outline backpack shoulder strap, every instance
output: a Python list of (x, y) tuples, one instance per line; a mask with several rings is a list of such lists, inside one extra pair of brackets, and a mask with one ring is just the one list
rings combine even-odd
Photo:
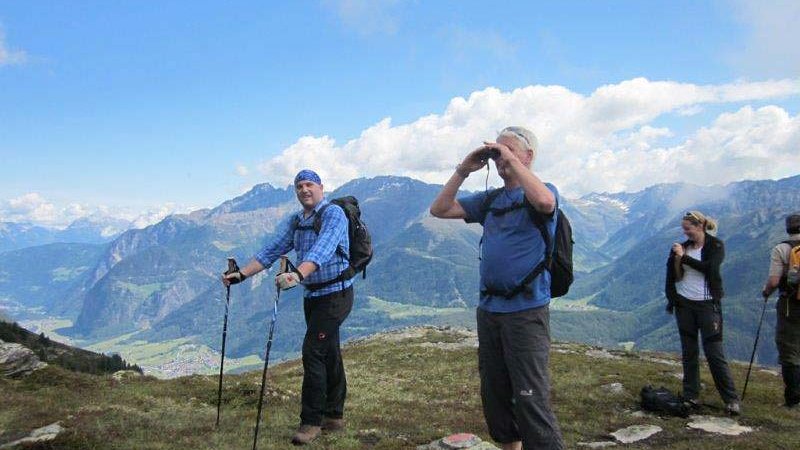
[(788, 244), (791, 248), (793, 248), (799, 246), (800, 246), (800, 240), (785, 240), (780, 243)]
[(314, 220), (313, 229), (317, 236), (320, 232), (322, 225), (322, 217), (326, 210), (331, 204), (330, 202), (324, 205), (316, 212)]
[(300, 219), (298, 215), (294, 214), (292, 218), (292, 222), (291, 226), (293, 232), (299, 230), (309, 229), (309, 227), (307, 226), (301, 226), (300, 223)]
[[(523, 196), (523, 205), (527, 210), (533, 222), (542, 235), (543, 242), (545, 243), (545, 252), (544, 259), (532, 269), (516, 287), (506, 292), (497, 291), (492, 289), (484, 289), (480, 293), (496, 296), (501, 296), (510, 299), (522, 292), (530, 292), (530, 285), (534, 279), (546, 270), (551, 270), (554, 246), (553, 241), (547, 229), (547, 215), (540, 213), (528, 202), (527, 198)], [(557, 221), (560, 210), (557, 207), (553, 214)]]
[[(313, 227), (315, 234), (319, 235), (322, 225), (322, 219), (323, 215), (329, 206), (333, 205), (332, 201), (322, 206), (317, 212), (315, 216)], [(346, 260), (349, 261), (349, 254), (345, 253), (341, 246), (337, 245), (336, 252)], [(341, 209), (344, 211), (344, 208)], [(345, 214), (346, 217), (346, 211)]]
[(503, 188), (497, 188), (493, 190), (488, 192), (482, 203), (480, 213), (480, 218), (479, 223), (483, 225), (494, 201), (498, 196), (501, 192)]
[[(546, 247), (545, 259), (549, 268), (554, 248), (553, 241), (547, 228), (547, 223), (549, 218), (547, 214), (542, 213), (536, 210), (534, 206), (528, 201), (527, 197), (523, 195), (523, 202), (525, 205), (533, 222), (539, 230)], [(552, 214), (556, 224), (559, 218), (560, 210), (557, 206)]]

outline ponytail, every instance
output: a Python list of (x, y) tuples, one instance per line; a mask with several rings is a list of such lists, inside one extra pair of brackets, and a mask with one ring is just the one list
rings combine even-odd
[(718, 224), (716, 220), (711, 218), (706, 217), (705, 231), (712, 236), (716, 236), (718, 229)]
[(683, 220), (686, 220), (695, 225), (702, 225), (705, 232), (712, 236), (716, 236), (718, 229), (718, 224), (716, 220), (712, 218), (706, 216), (699, 211), (694, 210), (688, 212), (684, 215)]

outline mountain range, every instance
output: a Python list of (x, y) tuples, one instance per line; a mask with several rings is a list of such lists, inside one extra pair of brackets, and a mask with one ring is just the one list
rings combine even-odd
[(111, 217), (94, 215), (80, 218), (72, 222), (65, 228), (61, 229), (43, 226), (30, 223), (0, 222), (0, 252), (53, 243), (103, 243), (111, 241), (122, 233), (133, 226), (132, 222), (125, 220)]
[[(46, 315), (70, 319), (72, 326), (59, 332), (88, 343), (117, 338), (158, 343), (185, 338), (218, 350), (225, 293), (218, 279), (230, 255), (243, 264), (274, 234), (282, 219), (299, 208), (292, 189), (262, 184), (216, 207), (168, 217), (144, 229), (130, 229), (106, 243), (57, 243), (7, 251), (0, 257), (0, 303), (14, 319)], [(671, 243), (683, 240), (679, 218), (688, 209), (699, 209), (718, 219), (728, 251), (723, 271), (727, 296), (724, 302), (727, 350), (735, 358), (748, 358), (761, 304), (757, 298), (767, 269), (769, 247), (782, 238), (782, 218), (800, 204), (800, 176), (779, 180), (747, 181), (708, 187), (685, 184), (660, 184), (635, 193), (597, 193), (560, 201), (574, 228), (576, 281), (567, 297), (553, 301), (553, 333), (556, 338), (606, 345), (626, 343), (652, 349), (677, 350), (679, 346), (673, 319), (664, 312), (663, 288), (666, 257)], [(481, 226), (431, 218), (426, 209), (442, 187), (403, 177), (385, 176), (352, 181), (327, 194), (329, 198), (352, 194), (358, 198), (376, 250), (366, 278), (356, 281), (356, 306), (343, 331), (345, 337), (355, 337), (398, 326), (422, 323), (472, 324), (477, 295), (478, 242)], [(262, 353), (274, 292), (270, 271), (232, 288), (228, 345), (230, 355), (240, 357)], [(299, 350), (304, 328), (298, 289), (282, 295), (273, 354), (290, 355)], [(758, 353), (762, 363), (775, 363), (774, 345), (763, 344)], [(771, 326), (765, 326), (761, 342), (771, 342)]]

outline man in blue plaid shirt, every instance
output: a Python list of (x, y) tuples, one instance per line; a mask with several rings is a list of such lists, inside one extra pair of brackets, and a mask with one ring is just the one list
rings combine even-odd
[[(223, 281), (226, 285), (238, 283), (269, 267), (281, 256), (292, 250), (296, 252), (298, 264), (296, 269), (276, 276), (276, 286), (284, 291), (300, 284), (304, 285), (304, 310), (307, 327), (302, 350), (303, 373), (301, 425), (291, 441), (299, 445), (310, 443), (324, 430), (334, 431), (344, 429), (343, 413), (346, 390), (346, 378), (341, 355), (339, 328), (352, 309), (353, 299), (352, 278), (341, 280), (340, 275), (348, 266), (349, 243), (347, 219), (343, 210), (325, 199), (320, 177), (312, 170), (301, 170), (294, 179), (295, 194), (304, 209), (286, 219), (273, 240), (255, 255), (254, 259), (238, 272), (224, 276)], [(318, 217), (322, 220), (318, 234), (314, 229), (314, 224)]]

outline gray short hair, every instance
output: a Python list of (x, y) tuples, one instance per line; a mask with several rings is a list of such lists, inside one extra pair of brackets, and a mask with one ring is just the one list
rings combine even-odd
[(519, 126), (509, 126), (500, 131), (498, 138), (502, 136), (510, 137), (515, 139), (519, 142), (522, 143), (525, 148), (532, 151), (532, 157), (531, 162), (535, 161), (538, 149), (538, 140), (533, 132), (532, 132), (526, 128)]

